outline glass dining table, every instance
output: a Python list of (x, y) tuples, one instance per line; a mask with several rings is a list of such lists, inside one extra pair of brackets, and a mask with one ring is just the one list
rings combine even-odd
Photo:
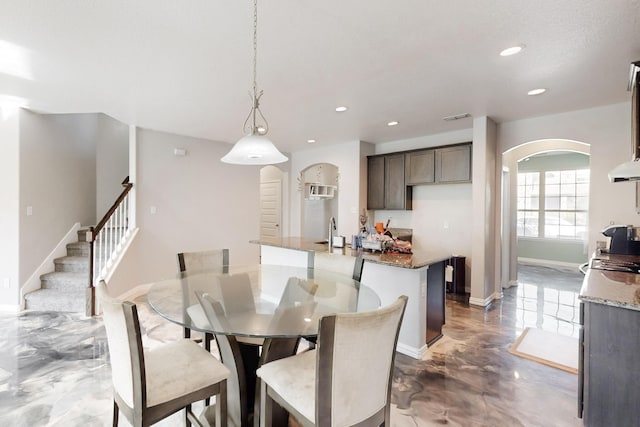
[[(318, 332), (318, 320), (327, 314), (366, 311), (380, 308), (380, 299), (374, 291), (348, 276), (323, 270), (271, 265), (252, 265), (248, 266), (226, 266), (220, 269), (181, 274), (175, 278), (154, 283), (150, 288), (147, 296), (150, 306), (163, 317), (186, 328), (215, 335), (222, 362), (233, 372), (228, 381), (228, 412), (229, 424), (239, 426), (258, 425), (259, 398), (256, 369), (265, 363), (295, 354), (302, 337), (313, 341)], [(274, 426), (286, 421), (286, 413), (273, 413)]]

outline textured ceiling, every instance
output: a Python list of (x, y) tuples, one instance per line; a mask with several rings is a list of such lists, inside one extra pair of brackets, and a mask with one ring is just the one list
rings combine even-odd
[[(305, 140), (312, 138), (324, 145), (360, 140), (376, 143), (471, 127), (471, 118), (446, 123), (442, 117), (456, 114), (487, 115), (499, 122), (628, 101), (630, 96), (626, 89), (630, 61), (640, 60), (640, 0), (497, 0), (487, 1), (367, 0), (259, 0), (258, 55), (258, 85), (264, 92), (261, 107), (271, 126), (269, 136), (281, 150), (292, 151), (309, 147)], [(242, 137), (242, 125), (250, 107), (252, 4), (249, 0), (92, 0), (0, 0), (0, 102), (22, 102), (37, 111), (62, 113), (103, 112), (123, 122), (147, 128), (231, 143)], [(527, 45), (522, 54), (501, 58), (500, 50), (518, 44)], [(536, 87), (548, 88), (545, 94), (530, 98), (525, 92)], [(335, 113), (337, 105), (349, 105), (347, 113)], [(399, 126), (386, 127), (389, 120), (399, 120)]]

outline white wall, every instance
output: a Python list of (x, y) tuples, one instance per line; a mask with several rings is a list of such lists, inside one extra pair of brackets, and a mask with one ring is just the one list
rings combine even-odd
[[(142, 129), (137, 130), (137, 180), (134, 184), (137, 192), (137, 224), (140, 230), (123, 263), (109, 283), (114, 295), (119, 295), (138, 285), (172, 277), (177, 273), (176, 253), (183, 251), (194, 251), (218, 248), (230, 248), (230, 262), (234, 264), (254, 264), (259, 262), (259, 246), (248, 242), (259, 238), (259, 190), (260, 168), (256, 166), (241, 166), (224, 164), (219, 160), (232, 147), (227, 144)], [(187, 154), (182, 157), (174, 155), (174, 148), (186, 148)], [(153, 206), (155, 214), (150, 213)]]
[(128, 126), (104, 114), (97, 114), (96, 147), (96, 218), (98, 222), (111, 207), (124, 188), (120, 184), (129, 175), (128, 148), (129, 130)]
[[(95, 140), (97, 118), (96, 114), (42, 115), (25, 110), (20, 111), (20, 171), (19, 175), (20, 189), (20, 216), (19, 225), (20, 241), (19, 260), (20, 268), (19, 279), (21, 284), (28, 278), (75, 223), (89, 225), (95, 222), (96, 157)], [(32, 215), (27, 216), (26, 211), (28, 206), (32, 207)]]
[[(467, 271), (465, 278), (467, 289), (470, 285), (471, 244), (472, 222), (472, 184), (463, 184), (433, 185), (421, 185), (413, 187), (413, 210), (406, 211), (377, 210), (370, 222), (386, 222), (387, 218), (391, 217), (391, 227), (408, 228), (413, 229), (413, 244), (416, 250), (428, 250), (434, 247), (443, 248), (448, 253), (466, 257)], [(473, 137), (473, 128), (462, 130), (379, 144), (375, 145), (375, 154), (380, 154), (452, 144), (471, 141)]]
[(635, 211), (635, 183), (609, 183), (607, 174), (615, 166), (631, 158), (631, 118), (630, 102), (517, 121), (501, 124), (498, 129), (498, 149), (500, 153), (524, 143), (549, 139), (565, 139), (582, 142), (590, 145), (590, 162), (589, 253), (594, 252), (596, 240), (603, 240), (601, 230), (611, 222), (626, 224), (640, 224), (640, 219)]
[(471, 234), (472, 258), (471, 263), (470, 304), (485, 306), (493, 299), (501, 296), (501, 289), (498, 272), (500, 267), (499, 228), (499, 192), (496, 184), (499, 170), (496, 166), (497, 130), (496, 124), (489, 117), (479, 117), (473, 119), (474, 127), (473, 131), (472, 176), (473, 185), (472, 224), (473, 229)]
[(361, 162), (360, 141), (354, 141), (348, 143), (317, 148), (291, 153), (291, 199), (290, 236), (301, 236), (301, 217), (302, 195), (298, 188), (298, 179), (300, 172), (309, 166), (318, 163), (331, 163), (339, 168), (338, 202), (338, 227), (337, 234), (346, 236), (348, 240), (351, 235), (358, 233), (359, 223), (359, 211), (363, 208), (359, 205), (360, 199), (360, 168)]
[(0, 112), (0, 145), (2, 152), (0, 159), (0, 199), (3, 203), (0, 212), (0, 306), (14, 307), (18, 305), (19, 265), (19, 230), (17, 226), (19, 219), (19, 114), (17, 110), (4, 107)]

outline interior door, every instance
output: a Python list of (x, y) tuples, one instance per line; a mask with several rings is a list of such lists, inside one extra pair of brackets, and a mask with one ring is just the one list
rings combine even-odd
[(281, 201), (282, 185), (281, 180), (273, 180), (271, 181), (265, 181), (260, 183), (260, 238), (281, 238)]

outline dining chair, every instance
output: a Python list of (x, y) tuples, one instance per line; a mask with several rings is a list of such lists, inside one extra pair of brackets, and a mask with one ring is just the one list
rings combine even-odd
[[(224, 273), (228, 272), (229, 260), (229, 249), (213, 249), (213, 250), (190, 252), (181, 252), (177, 254), (178, 269), (180, 273), (198, 273), (219, 270)], [(208, 325), (206, 318), (199, 304), (188, 304), (190, 295), (184, 295), (185, 303), (185, 317), (188, 317), (193, 325), (200, 329), (207, 329)], [(204, 346), (207, 351), (210, 351), (210, 345), (213, 335), (209, 333), (204, 333)], [(184, 338), (191, 338), (191, 328), (185, 327), (183, 331)]]
[(184, 339), (147, 350), (143, 349), (140, 325), (136, 305), (127, 301), (121, 301), (109, 296), (105, 281), (100, 281), (96, 288), (97, 295), (102, 308), (108, 343), (111, 364), (113, 393), (113, 427), (117, 426), (120, 411), (134, 427), (151, 425), (185, 408), (185, 421), (187, 426), (201, 424), (192, 411), (191, 404), (216, 395), (216, 426), (227, 426), (227, 379), (231, 372), (210, 353), (191, 340)]
[[(361, 279), (364, 262), (362, 255), (359, 255), (355, 257), (348, 255), (337, 254), (326, 252), (314, 252), (314, 269), (329, 271), (351, 276), (353, 280), (357, 281), (358, 285)], [(308, 347), (312, 349), (315, 348), (316, 342), (316, 337), (304, 337), (308, 344)]]
[(390, 398), (396, 347), (401, 323), (408, 297), (402, 295), (395, 302), (384, 308), (366, 312), (335, 314), (320, 318), (317, 349), (264, 364), (256, 372), (261, 381), (261, 395), (260, 420), (261, 426), (281, 425), (284, 421), (272, 421), (273, 404), (280, 405), (304, 426), (390, 426)]
[[(248, 401), (249, 395), (253, 391), (248, 389), (243, 356), (242, 355), (242, 350), (234, 335), (217, 335), (217, 345), (221, 359), (231, 372), (228, 383), (228, 392), (230, 397), (228, 410), (229, 424), (237, 426), (244, 426), (249, 424)], [(196, 291), (195, 293), (198, 300), (201, 305), (210, 325), (222, 331), (230, 329), (224, 325), (227, 321), (225, 315), (225, 311), (220, 301), (214, 299), (207, 293), (200, 291)]]
[(316, 252), (314, 255), (314, 269), (318, 269), (336, 272), (350, 276), (355, 280), (359, 282), (361, 278), (364, 262), (364, 260), (360, 254), (356, 257), (348, 255), (337, 254), (325, 252)]

